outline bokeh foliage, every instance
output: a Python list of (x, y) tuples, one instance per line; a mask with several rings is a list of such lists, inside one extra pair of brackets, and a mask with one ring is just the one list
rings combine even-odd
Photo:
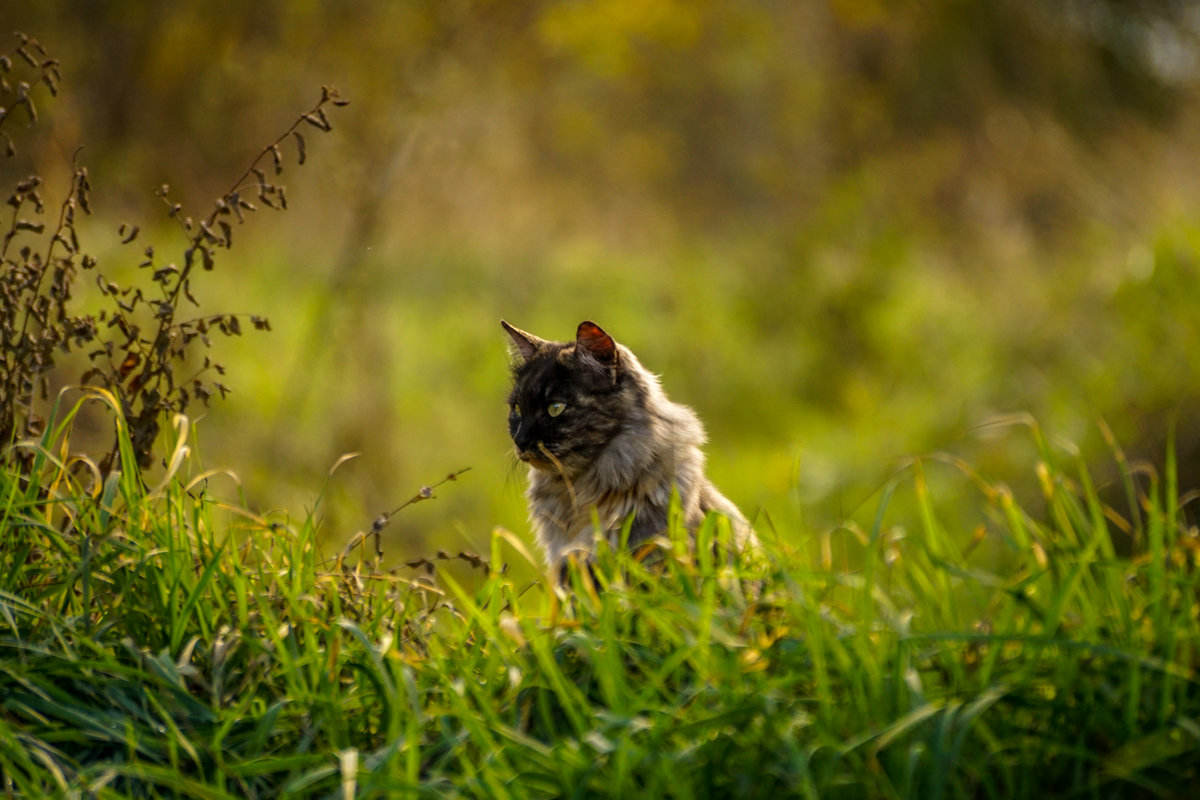
[(469, 464), (470, 475), (406, 517), (394, 547), (407, 554), (436, 540), (482, 546), (493, 523), (522, 527), (521, 478), (505, 460), (502, 316), (551, 338), (592, 317), (637, 351), (676, 399), (696, 405), (712, 432), (712, 474), (737, 502), (778, 519), (834, 520), (854, 510), (902, 454), (946, 447), (1005, 477), (1021, 445), (967, 434), (994, 415), (1028, 411), (1090, 451), (1102, 416), (1136, 452), (1160, 452), (1168, 421), (1177, 416), (1182, 481), (1195, 482), (1200, 426), (1191, 408), (1200, 376), (1197, 262), (1197, 18), (1188, 3), (1078, 0), (1053, 6), (1022, 0), (804, 3), (426, 0), (405, 2), (93, 3), (48, 0), (16, 9), (13, 25), (36, 33), (60, 58), (66, 91), (42, 121), (53, 133), (18, 157), (52, 181), (80, 143), (91, 172), (98, 249), (124, 218), (161, 219), (151, 188), (167, 181), (203, 208), (318, 84), (335, 84), (356, 101), (327, 142), (335, 166), (290, 188), (292, 214), (249, 231), (201, 299), (245, 304), (229, 311), (269, 315), (274, 333), (233, 343), (225, 359), (234, 396), (200, 424), (207, 461), (240, 471), (253, 502), (296, 506), (318, 493), (328, 467), (345, 451), (363, 455), (334, 475), (327, 496), (332, 529), (346, 536), (422, 484)]

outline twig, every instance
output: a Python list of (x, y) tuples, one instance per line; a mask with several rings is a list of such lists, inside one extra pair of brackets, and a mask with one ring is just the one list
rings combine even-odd
[(434, 490), (447, 482), (454, 481), (460, 476), (472, 468), (466, 467), (450, 474), (436, 483), (426, 486), (422, 486), (415, 495), (392, 510), (384, 513), (375, 519), (369, 532), (356, 535), (343, 551), (342, 558), (346, 557), (353, 548), (368, 536), (374, 536), (376, 557), (381, 558), (383, 554), (381, 539), (381, 534), (394, 516), (402, 510), (412, 505), (426, 500), (435, 499)]

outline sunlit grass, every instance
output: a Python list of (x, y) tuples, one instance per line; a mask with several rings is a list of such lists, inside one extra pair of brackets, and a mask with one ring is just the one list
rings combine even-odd
[[(13, 797), (876, 797), (1180, 796), (1200, 778), (1197, 532), (1185, 519), (1170, 452), (1163, 472), (1124, 470), (1133, 513), (1120, 515), (1102, 501), (1084, 465), (1031, 429), (1041, 496), (1021, 505), (1010, 490), (945, 459), (915, 460), (880, 493), (865, 520), (830, 531), (780, 535), (762, 520), (763, 551), (730, 560), (713, 556), (709, 543), (729, 536), (721, 520), (707, 522), (693, 551), (678, 535), (662, 543), (654, 565), (602, 550), (592, 570), (573, 571), (568, 592), (510, 575), (537, 573), (536, 558), (522, 538), (501, 529), (466, 573), (435, 557), (414, 569), (379, 570), (368, 545), (334, 560), (319, 550), (317, 522), (274, 523), (214, 499), (180, 442), (164, 476), (140, 478), (126, 441), (120, 471), (99, 482), (87, 462), (67, 457), (71, 411), (39, 443), (22, 445), (36, 460), (29, 482), (11, 473), (0, 476), (0, 792)], [(943, 521), (931, 474), (950, 469), (972, 478), (982, 525), (960, 531)]]

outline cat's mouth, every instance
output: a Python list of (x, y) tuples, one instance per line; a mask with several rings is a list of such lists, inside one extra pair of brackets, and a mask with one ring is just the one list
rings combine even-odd
[(517, 453), (519, 460), (539, 470), (550, 472), (563, 472), (563, 465), (560, 459), (545, 445), (539, 442), (536, 448), (521, 450)]
[(549, 460), (541, 452), (530, 450), (519, 451), (517, 455), (519, 460), (536, 468), (553, 471), (554, 467), (553, 463)]

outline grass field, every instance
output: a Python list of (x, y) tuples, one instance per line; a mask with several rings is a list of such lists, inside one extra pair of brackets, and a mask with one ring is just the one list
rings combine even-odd
[[(1170, 451), (1161, 472), (1124, 469), (1122, 514), (1103, 502), (1084, 465), (1029, 425), (1040, 495), (1020, 506), (1011, 492), (959, 463), (916, 459), (875, 497), (864, 522), (826, 531), (777, 531), (760, 522), (763, 552), (727, 563), (673, 535), (656, 567), (602, 551), (593, 574), (575, 571), (570, 592), (555, 592), (545, 580), (519, 580), (537, 561), (521, 537), (497, 529), (486, 554), (443, 554), (387, 572), (376, 568), (370, 540), (342, 554), (320, 552), (316, 516), (297, 523), (263, 518), (218, 498), (219, 475), (197, 472), (181, 436), (165, 474), (141, 480), (126, 441), (122, 468), (89, 493), (90, 466), (67, 456), (73, 408), (29, 451), (34, 479), (0, 476), (0, 796), (21, 798), (530, 797), (1185, 797), (1200, 779), (1200, 690), (1196, 674), (1200, 628), (1197, 530), (1185, 518)], [(981, 522), (973, 531), (944, 525), (929, 476), (947, 469), (971, 479)], [(698, 535), (702, 544), (728, 534), (715, 518)]]

